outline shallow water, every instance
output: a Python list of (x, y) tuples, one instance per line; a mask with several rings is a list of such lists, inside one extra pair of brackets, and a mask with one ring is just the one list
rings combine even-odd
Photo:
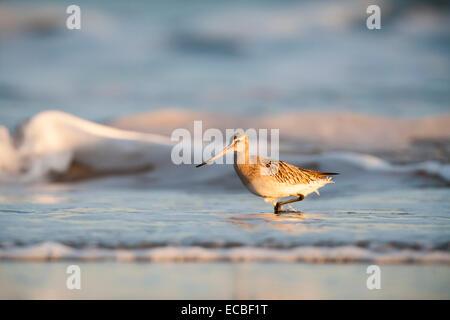
[[(67, 262), (87, 263), (100, 276), (106, 265), (116, 269), (137, 271), (131, 290), (140, 290), (141, 264), (108, 264), (112, 262), (152, 262), (145, 266), (156, 269), (161, 283), (181, 270), (199, 280), (198, 298), (214, 291), (209, 282), (198, 274), (217, 266), (218, 278), (241, 266), (237, 262), (257, 262), (251, 269), (262, 272), (252, 280), (256, 283), (274, 270), (309, 272), (320, 264), (335, 263), (331, 278), (314, 276), (316, 294), (289, 291), (293, 297), (360, 297), (359, 290), (338, 296), (343, 284), (329, 285), (345, 262), (352, 271), (366, 263), (401, 264), (390, 280), (410, 271), (401, 286), (392, 286), (384, 297), (449, 297), (448, 268), (450, 261), (450, 83), (449, 9), (431, 4), (421, 8), (410, 2), (382, 1), (383, 29), (374, 33), (366, 29), (364, 1), (277, 1), (177, 2), (146, 1), (130, 6), (121, 1), (80, 1), (84, 22), (81, 33), (64, 29), (65, 9), (59, 1), (49, 1), (45, 8), (26, 1), (19, 6), (11, 0), (0, 3), (0, 52), (0, 239), (0, 276), (10, 292), (0, 294), (9, 297), (43, 297), (32, 290), (26, 294), (26, 285), (14, 291), (23, 274), (37, 266), (37, 272), (52, 272)], [(191, 165), (172, 166), (169, 143), (164, 142), (174, 128), (191, 128), (194, 120), (204, 120), (204, 128), (280, 128), (280, 158), (302, 167), (340, 173), (333, 184), (291, 206), (292, 212), (274, 216), (272, 207), (247, 191), (241, 184), (231, 166), (215, 165), (198, 169)], [(76, 181), (66, 178), (74, 163), (86, 165), (93, 173)], [(182, 289), (147, 295), (134, 291), (136, 297), (186, 297), (186, 283), (181, 282)], [(247, 297), (272, 297), (273, 287), (282, 283), (289, 288), (288, 277), (281, 276), (265, 287), (261, 296), (253, 291)], [(52, 280), (43, 286), (51, 296), (65, 296), (51, 290)], [(217, 298), (246, 296), (230, 290)], [(100, 291), (84, 297), (108, 296), (106, 286)], [(164, 274), (158, 262), (174, 262)], [(415, 287), (428, 287), (430, 291), (414, 294)], [(28, 264), (32, 261), (58, 261), (53, 264)], [(352, 272), (343, 271), (343, 281), (353, 278)], [(39, 288), (39, 280), (31, 279), (30, 287)], [(42, 112), (54, 109), (65, 112)]]
[(101, 263), (92, 262), (80, 263), (82, 283), (81, 290), (67, 290), (65, 284), (67, 263), (58, 262), (52, 263), (0, 263), (0, 280), (4, 290), (0, 290), (0, 298), (29, 299), (186, 299), (401, 299), (449, 299), (449, 268), (441, 265), (387, 265), (382, 267), (382, 277), (381, 290), (368, 290), (366, 286), (366, 265), (335, 265), (331, 264), (315, 265), (300, 263), (187, 263), (183, 264)]
[[(326, 262), (347, 262), (376, 261), (388, 263), (409, 262), (450, 263), (449, 245), (450, 233), (449, 188), (422, 180), (422, 185), (398, 188), (394, 183), (390, 188), (383, 183), (367, 185), (363, 188), (352, 188), (360, 183), (359, 178), (336, 178), (336, 184), (325, 187), (320, 197), (313, 195), (292, 207), (303, 211), (274, 215), (271, 206), (236, 184), (236, 190), (228, 190), (217, 184), (209, 188), (198, 186), (191, 191), (183, 189), (145, 188), (139, 177), (113, 178), (67, 185), (53, 184), (17, 190), (1, 190), (1, 204), (0, 259), (48, 260), (69, 259), (168, 261), (267, 260)], [(398, 184), (409, 177), (399, 176)], [(229, 166), (229, 174), (234, 178), (234, 173)], [(215, 170), (212, 166), (203, 170)]]

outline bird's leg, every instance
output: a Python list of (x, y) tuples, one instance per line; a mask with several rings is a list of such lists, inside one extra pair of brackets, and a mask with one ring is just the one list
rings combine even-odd
[(299, 201), (301, 201), (305, 198), (304, 197), (301, 193), (297, 198), (295, 198), (285, 201), (281, 202), (277, 202), (275, 206), (274, 207), (274, 213), (276, 214), (280, 213), (281, 206), (287, 204)]

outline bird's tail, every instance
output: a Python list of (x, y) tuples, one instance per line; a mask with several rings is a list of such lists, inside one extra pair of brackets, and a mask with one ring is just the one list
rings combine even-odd
[(339, 173), (329, 172), (321, 172), (322, 177), (323, 176), (326, 176), (339, 175)]

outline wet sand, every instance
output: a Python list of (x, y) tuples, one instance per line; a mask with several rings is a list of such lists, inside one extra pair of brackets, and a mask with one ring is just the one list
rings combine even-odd
[(7, 299), (450, 299), (450, 268), (445, 265), (381, 265), (381, 290), (369, 290), (366, 285), (367, 277), (366, 271), (368, 264), (317, 264), (293, 263), (113, 263), (73, 262), (81, 267), (81, 290), (67, 290), (66, 285), (66, 269), (72, 262), (19, 263), (15, 262), (0, 263), (0, 299)]

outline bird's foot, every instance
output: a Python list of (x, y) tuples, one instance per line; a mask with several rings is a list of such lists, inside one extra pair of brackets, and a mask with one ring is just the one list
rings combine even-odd
[(296, 198), (292, 199), (282, 202), (277, 202), (274, 207), (274, 212), (275, 214), (288, 213), (300, 213), (302, 212), (297, 210), (291, 206), (288, 207), (291, 207), (287, 210), (281, 210), (282, 205), (289, 204), (294, 202), (301, 201), (305, 198), (304, 197), (302, 194), (298, 194), (300, 195)]
[(277, 215), (286, 214), (299, 214), (303, 213), (302, 211), (294, 209), (281, 209), (276, 212), (273, 213)]
[(275, 203), (277, 204), (274, 206), (274, 214), (279, 214), (283, 213), (283, 210), (281, 210), (281, 205), (279, 203)]
[(296, 209), (291, 206), (285, 209), (282, 209), (281, 205), (277, 206), (275, 206), (274, 210), (274, 214), (278, 215), (288, 213), (302, 213), (301, 211)]

